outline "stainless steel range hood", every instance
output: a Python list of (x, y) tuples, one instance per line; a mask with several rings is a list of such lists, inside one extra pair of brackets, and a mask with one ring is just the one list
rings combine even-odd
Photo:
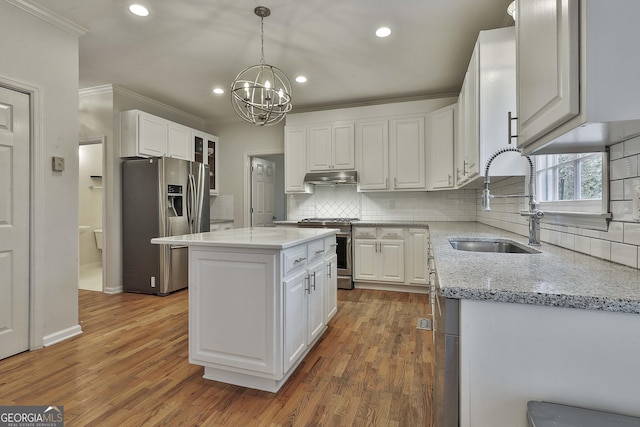
[(324, 172), (319, 172), (307, 173), (304, 178), (304, 182), (313, 184), (322, 185), (349, 184), (357, 184), (357, 171), (328, 171)]

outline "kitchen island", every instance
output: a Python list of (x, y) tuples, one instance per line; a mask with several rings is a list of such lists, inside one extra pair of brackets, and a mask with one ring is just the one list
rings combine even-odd
[(189, 362), (204, 367), (204, 378), (266, 391), (275, 392), (279, 390), (327, 328), (327, 323), (337, 311), (336, 229), (267, 228), (246, 228), (152, 239), (155, 244), (187, 245), (189, 249)]
[(478, 239), (492, 237), (511, 239), (526, 245), (526, 237), (477, 223), (429, 223), (430, 233), (435, 255), (440, 301), (439, 309), (457, 305), (460, 312), (453, 312), (459, 323), (459, 408), (460, 426), (501, 426), (526, 427), (527, 401), (541, 400), (626, 414), (640, 417), (640, 398), (637, 389), (640, 379), (638, 360), (640, 349), (640, 270), (613, 263), (544, 243), (536, 254), (466, 252), (453, 249), (448, 239), (459, 237)]

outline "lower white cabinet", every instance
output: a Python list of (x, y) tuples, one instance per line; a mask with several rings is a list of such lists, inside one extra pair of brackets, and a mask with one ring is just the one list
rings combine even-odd
[(368, 227), (356, 226), (353, 231), (353, 259), (354, 279), (357, 287), (377, 287), (389, 285), (383, 289), (412, 290), (418, 292), (428, 292), (429, 279), (428, 256), (429, 238), (428, 227)]
[(189, 293), (189, 362), (206, 367), (204, 378), (272, 392), (277, 392), (326, 329), (328, 319), (334, 315), (337, 307), (335, 237), (318, 239), (282, 250), (275, 249), (213, 248), (190, 246)]
[(429, 276), (428, 258), (429, 246), (429, 233), (427, 228), (408, 228), (406, 234), (407, 234), (405, 244), (407, 254), (406, 261), (406, 281), (413, 284), (421, 284), (426, 285), (430, 283)]
[(405, 278), (404, 255), (404, 233), (402, 228), (391, 228), (357, 227), (354, 233), (354, 280), (392, 282), (403, 283)]

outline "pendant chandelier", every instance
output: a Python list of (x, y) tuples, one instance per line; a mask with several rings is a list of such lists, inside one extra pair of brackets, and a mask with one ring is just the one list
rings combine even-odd
[(291, 99), (291, 84), (289, 79), (279, 68), (265, 63), (264, 58), (264, 35), (263, 20), (270, 15), (270, 9), (259, 5), (254, 11), (256, 15), (260, 17), (261, 29), (261, 57), (260, 64), (251, 66), (241, 71), (237, 76), (231, 86), (231, 99), (235, 111), (243, 120), (260, 126), (276, 124), (281, 121), (292, 108)]

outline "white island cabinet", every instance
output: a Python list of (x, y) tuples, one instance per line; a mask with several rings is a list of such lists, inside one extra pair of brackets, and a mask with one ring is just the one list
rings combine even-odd
[(277, 392), (327, 328), (327, 322), (335, 312), (337, 292), (326, 285), (334, 285), (332, 267), (336, 230), (329, 229), (269, 228), (246, 228), (163, 238), (151, 239), (154, 244), (181, 244), (189, 246), (189, 362), (204, 367), (204, 378), (271, 392)]

